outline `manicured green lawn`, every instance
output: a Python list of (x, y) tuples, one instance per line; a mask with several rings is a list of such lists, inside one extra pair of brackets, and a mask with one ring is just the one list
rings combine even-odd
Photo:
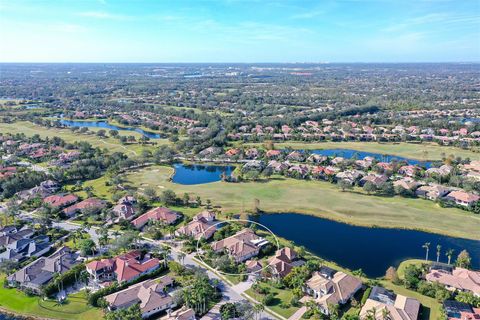
[[(144, 149), (150, 149), (154, 148), (150, 145), (143, 146), (138, 144), (126, 145), (122, 145), (117, 139), (109, 138), (105, 138), (101, 139), (94, 134), (86, 134), (74, 133), (68, 129), (57, 129), (53, 128), (49, 129), (26, 121), (19, 121), (21, 122), (9, 123), (0, 123), (0, 132), (5, 133), (24, 133), (28, 136), (32, 136), (35, 134), (39, 134), (42, 138), (58, 136), (66, 141), (71, 143), (77, 141), (88, 141), (92, 146), (106, 149), (110, 152), (120, 152), (127, 153), (131, 155), (138, 154)], [(171, 143), (166, 139), (156, 139), (154, 142), (158, 145), (167, 144)], [(121, 135), (134, 135), (138, 139), (142, 136), (138, 133), (131, 131), (127, 134), (122, 131)], [(89, 128), (90, 131), (97, 131), (102, 128)]]
[[(279, 289), (274, 287), (267, 283), (261, 282), (259, 286), (268, 288), (270, 293), (274, 294), (274, 303), (268, 307), (273, 311), (287, 318), (293, 315), (300, 307), (296, 307), (290, 306), (290, 302), (293, 296), (291, 290)], [(256, 293), (253, 289), (249, 289), (245, 291), (245, 293), (259, 302), (263, 299), (264, 295)], [(280, 306), (282, 303), (289, 306), (288, 308)]]
[[(432, 143), (415, 144), (413, 143), (388, 143), (366, 142), (319, 142), (315, 143), (293, 142), (286, 142), (284, 143), (275, 143), (275, 148), (280, 149), (289, 147), (295, 149), (351, 149), (361, 151), (401, 156), (403, 157), (422, 160), (441, 160), (444, 155), (447, 156), (452, 155), (464, 158), (468, 157), (473, 160), (480, 160), (480, 150), (477, 148), (475, 152), (454, 147), (446, 146), (442, 146)], [(258, 146), (262, 144), (259, 143), (249, 144)]]
[(401, 262), (397, 269), (397, 273), (399, 278), (402, 279), (404, 279), (405, 268), (408, 266), (413, 264), (414, 265), (419, 266), (425, 263), (429, 263), (422, 259), (409, 259)]
[(386, 288), (393, 291), (398, 294), (417, 299), (423, 307), (424, 313), (421, 319), (422, 320), (436, 320), (441, 319), (441, 304), (436, 300), (432, 298), (422, 295), (419, 293), (391, 283), (387, 281), (380, 281), (381, 284)]
[[(91, 307), (87, 305), (87, 301), (84, 292), (82, 292), (69, 296), (65, 304), (60, 305), (55, 301), (50, 300), (44, 301), (40, 297), (34, 296), (31, 297), (26, 295), (22, 292), (15, 289), (5, 288), (0, 285), (0, 308), (8, 310), (12, 312), (28, 316), (44, 317), (54, 319), (64, 319), (66, 320), (75, 319), (81, 320), (85, 319), (92, 320), (103, 319), (103, 313), (100, 309)], [(5, 277), (4, 275), (0, 275), (0, 283), (2, 283)]]
[(209, 198), (214, 205), (220, 205), (223, 211), (236, 213), (253, 210), (255, 199), (259, 200), (259, 208), (267, 212), (298, 212), (358, 225), (416, 229), (465, 238), (480, 239), (480, 216), (460, 209), (452, 208), (442, 208), (433, 202), (427, 200), (396, 197), (387, 197), (369, 196), (358, 190), (354, 192), (342, 192), (334, 185), (327, 182), (298, 180), (283, 178), (278, 178), (265, 182), (232, 183), (218, 182), (196, 185), (182, 185), (173, 183), (167, 180), (174, 170), (170, 167), (162, 166), (154, 166), (138, 171), (129, 172), (123, 176), (133, 185), (139, 188), (152, 187), (159, 190), (172, 189), (180, 196), (185, 192), (194, 195), (199, 195), (204, 203)]

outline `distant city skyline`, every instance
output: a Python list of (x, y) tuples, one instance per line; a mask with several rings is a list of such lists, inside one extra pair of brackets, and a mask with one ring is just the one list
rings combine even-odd
[(144, 1), (112, 0), (59, 1), (39, 0), (0, 0), (0, 62), (173, 62), (225, 63), (232, 62), (418, 62), (480, 62), (480, 1), (426, 0), (329, 0), (325, 1), (253, 0)]

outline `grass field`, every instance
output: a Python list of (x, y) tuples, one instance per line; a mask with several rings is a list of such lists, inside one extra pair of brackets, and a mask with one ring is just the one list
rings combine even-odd
[[(478, 152), (475, 152), (454, 147), (445, 146), (441, 146), (431, 143), (416, 144), (410, 143), (387, 143), (365, 142), (328, 142), (312, 143), (290, 142), (283, 143), (275, 143), (275, 148), (280, 149), (284, 148), (303, 149), (350, 149), (367, 152), (394, 155), (409, 158), (423, 160), (441, 160), (444, 155), (448, 156), (450, 155), (459, 156), (466, 159), (468, 157), (473, 160), (480, 160), (480, 150), (475, 150)], [(245, 144), (251, 146), (255, 145), (258, 146), (262, 144), (258, 143), (255, 143), (253, 144)]]
[[(84, 292), (82, 292), (69, 296), (65, 304), (59, 305), (56, 301), (48, 300), (43, 300), (37, 296), (27, 296), (22, 292), (15, 289), (5, 288), (0, 285), (0, 308), (26, 316), (42, 317), (54, 319), (77, 320), (87, 319), (92, 320), (103, 319), (103, 312), (99, 309), (88, 306)], [(5, 276), (0, 274), (0, 282), (3, 283)]]
[(422, 317), (418, 319), (425, 320), (429, 319), (434, 320), (441, 319), (441, 305), (436, 299), (425, 296), (419, 293), (405, 288), (387, 281), (380, 281), (381, 285), (388, 289), (393, 291), (398, 294), (417, 299), (421, 303), (423, 312)]
[[(268, 288), (269, 292), (274, 295), (274, 300), (272, 304), (268, 308), (277, 313), (287, 318), (293, 315), (299, 308), (295, 307), (289, 305), (291, 300), (293, 296), (291, 290), (287, 290), (281, 289), (276, 288), (267, 283), (260, 282), (260, 286), (264, 288)], [(259, 302), (263, 299), (264, 295), (256, 293), (253, 289), (249, 289), (245, 291), (245, 293)], [(282, 303), (284, 304), (282, 307)]]
[(422, 264), (429, 263), (422, 259), (410, 259), (402, 261), (398, 267), (397, 272), (398, 276), (400, 279), (404, 279), (405, 272), (405, 268), (408, 266), (414, 264), (412, 265), (421, 266)]
[(267, 212), (293, 212), (304, 213), (357, 225), (415, 229), (465, 238), (480, 239), (480, 216), (455, 208), (441, 208), (433, 202), (428, 200), (393, 197), (385, 197), (369, 196), (362, 194), (360, 189), (354, 192), (342, 192), (334, 185), (327, 182), (309, 181), (279, 178), (264, 182), (232, 183), (218, 182), (196, 185), (185, 185), (175, 184), (167, 180), (174, 170), (170, 167), (160, 166), (154, 166), (127, 173), (124, 177), (134, 186), (139, 188), (152, 187), (160, 191), (166, 188), (174, 190), (180, 196), (186, 192), (192, 195), (199, 195), (204, 202), (209, 198), (214, 205), (220, 205), (224, 211), (241, 212), (253, 209), (255, 199), (259, 200), (261, 209)]
[[(53, 128), (49, 129), (29, 122), (21, 121), (23, 122), (7, 123), (0, 123), (0, 133), (23, 133), (28, 136), (32, 136), (35, 134), (39, 134), (42, 138), (58, 136), (59, 137), (70, 143), (77, 141), (84, 141), (89, 142), (92, 146), (106, 149), (110, 152), (123, 152), (131, 155), (140, 153), (144, 149), (152, 148), (150, 145), (144, 146), (138, 144), (126, 145), (122, 145), (117, 139), (109, 138), (100, 138), (94, 134), (85, 134), (75, 133), (68, 129), (57, 129)], [(166, 139), (154, 139), (157, 145), (167, 144), (170, 142)], [(124, 135), (134, 135), (137, 139), (141, 137), (140, 133), (128, 131), (128, 134), (121, 134)], [(102, 128), (90, 128), (89, 131), (96, 131)]]

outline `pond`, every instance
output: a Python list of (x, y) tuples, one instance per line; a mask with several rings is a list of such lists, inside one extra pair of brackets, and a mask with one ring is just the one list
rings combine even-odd
[(390, 162), (394, 160), (399, 161), (404, 161), (411, 165), (415, 165), (424, 166), (429, 169), (432, 165), (432, 162), (428, 161), (423, 161), (415, 159), (406, 158), (398, 156), (381, 154), (377, 153), (367, 152), (350, 149), (317, 149), (315, 150), (310, 150), (312, 153), (332, 157), (336, 156), (340, 157), (349, 158), (357, 157), (358, 159), (362, 159), (366, 157), (374, 157), (377, 161), (386, 162)]
[(430, 259), (436, 259), (436, 245), (442, 245), (442, 251), (440, 258), (440, 262), (447, 262), (446, 250), (451, 249), (455, 250), (452, 261), (464, 248), (469, 252), (475, 269), (480, 268), (480, 241), (470, 240), (412, 230), (361, 227), (333, 221), (308, 215), (289, 213), (265, 214), (256, 217), (257, 221), (272, 230), (276, 235), (285, 238), (305, 247), (309, 251), (327, 260), (333, 261), (351, 270), (362, 269), (369, 277), (376, 277), (383, 276), (388, 267), (393, 266), (397, 267), (400, 262), (406, 259), (414, 258), (425, 259), (425, 250), (421, 247), (425, 242), (430, 242)]
[(175, 164), (174, 166), (175, 172), (171, 180), (175, 183), (186, 185), (202, 184), (207, 183), (219, 181), (221, 180), (222, 174), (230, 175), (236, 167), (230, 166), (202, 165), (197, 164), (193, 165), (181, 164)]
[(0, 320), (23, 320), (24, 318), (12, 316), (4, 313), (0, 312)]
[(105, 121), (76, 121), (61, 119), (60, 122), (63, 125), (70, 127), (87, 127), (102, 128), (111, 130), (126, 131), (134, 131), (139, 133), (151, 139), (160, 139), (164, 137), (160, 134), (133, 127), (122, 127), (110, 124)]

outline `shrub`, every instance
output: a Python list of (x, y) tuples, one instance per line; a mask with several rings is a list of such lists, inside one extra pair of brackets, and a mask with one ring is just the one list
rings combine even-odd
[(263, 301), (262, 301), (264, 305), (269, 306), (273, 304), (274, 300), (275, 299), (273, 294), (270, 293), (264, 296)]

